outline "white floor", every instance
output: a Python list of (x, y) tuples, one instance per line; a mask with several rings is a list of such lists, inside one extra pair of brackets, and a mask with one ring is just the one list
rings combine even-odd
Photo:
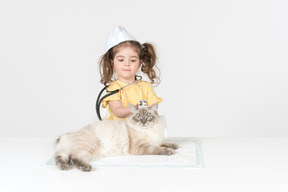
[(0, 192), (7, 192), (12, 191), (47, 192), (67, 191), (96, 192), (96, 191), (107, 192), (119, 191), (132, 192), (176, 191), (183, 192), (187, 191), (202, 192), (241, 192), (267, 192), (288, 192), (288, 138), (282, 137), (277, 138), (198, 138), (202, 143), (202, 150), (204, 162), (204, 168), (199, 169), (193, 168), (152, 168), (118, 167), (96, 167), (94, 171), (89, 173), (84, 173), (74, 169), (67, 171), (60, 171), (55, 167), (44, 165), (53, 153), (53, 138), (0, 138)]

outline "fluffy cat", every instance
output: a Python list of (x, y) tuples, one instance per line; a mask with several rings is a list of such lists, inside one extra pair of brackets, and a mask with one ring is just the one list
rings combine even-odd
[(178, 147), (176, 143), (163, 143), (163, 126), (160, 118), (157, 112), (158, 104), (155, 104), (149, 107), (137, 107), (133, 105), (129, 105), (131, 113), (126, 119), (126, 121), (118, 120), (104, 120), (89, 125), (83, 128), (78, 131), (62, 135), (57, 139), (55, 149), (55, 156), (54, 156), (57, 167), (62, 170), (68, 170), (70, 164), (83, 171), (91, 171), (92, 168), (89, 162), (96, 160), (103, 157), (122, 155), (172, 155)]

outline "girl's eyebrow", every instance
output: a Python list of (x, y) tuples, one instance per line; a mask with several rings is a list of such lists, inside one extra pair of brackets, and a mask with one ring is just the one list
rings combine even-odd
[[(119, 55), (117, 56), (116, 57), (116, 58), (120, 57), (124, 57), (126, 56)], [(134, 57), (137, 58), (139, 57), (137, 56), (131, 56), (130, 58)]]

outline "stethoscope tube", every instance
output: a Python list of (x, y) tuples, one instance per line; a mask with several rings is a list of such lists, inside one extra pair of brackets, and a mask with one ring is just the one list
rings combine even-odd
[(100, 99), (101, 96), (104, 90), (106, 90), (107, 86), (104, 87), (100, 92), (97, 98), (96, 103), (96, 113), (99, 120), (102, 120), (100, 112), (100, 107), (101, 103), (103, 100), (104, 99), (107, 97), (117, 93), (121, 90), (137, 82), (142, 79), (141, 77), (138, 81), (135, 76), (135, 81), (119, 89), (118, 89), (111, 91), (106, 91), (109, 93), (107, 94)]
[(117, 93), (121, 90), (119, 89), (117, 89), (113, 91), (108, 91), (111, 92), (107, 94), (100, 99), (101, 96), (104, 90), (106, 90), (107, 87), (105, 86), (100, 92), (97, 98), (96, 103), (96, 112), (99, 120), (102, 120), (100, 112), (100, 107), (101, 103), (103, 100), (104, 99), (107, 97)]

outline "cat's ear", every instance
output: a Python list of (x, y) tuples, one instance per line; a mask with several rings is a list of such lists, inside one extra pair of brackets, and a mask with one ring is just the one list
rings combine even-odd
[(138, 108), (138, 107), (132, 104), (129, 104), (129, 108), (130, 112), (133, 112), (137, 110)]
[(155, 111), (159, 110), (158, 109), (158, 103), (157, 103), (153, 104), (153, 105), (148, 108)]

